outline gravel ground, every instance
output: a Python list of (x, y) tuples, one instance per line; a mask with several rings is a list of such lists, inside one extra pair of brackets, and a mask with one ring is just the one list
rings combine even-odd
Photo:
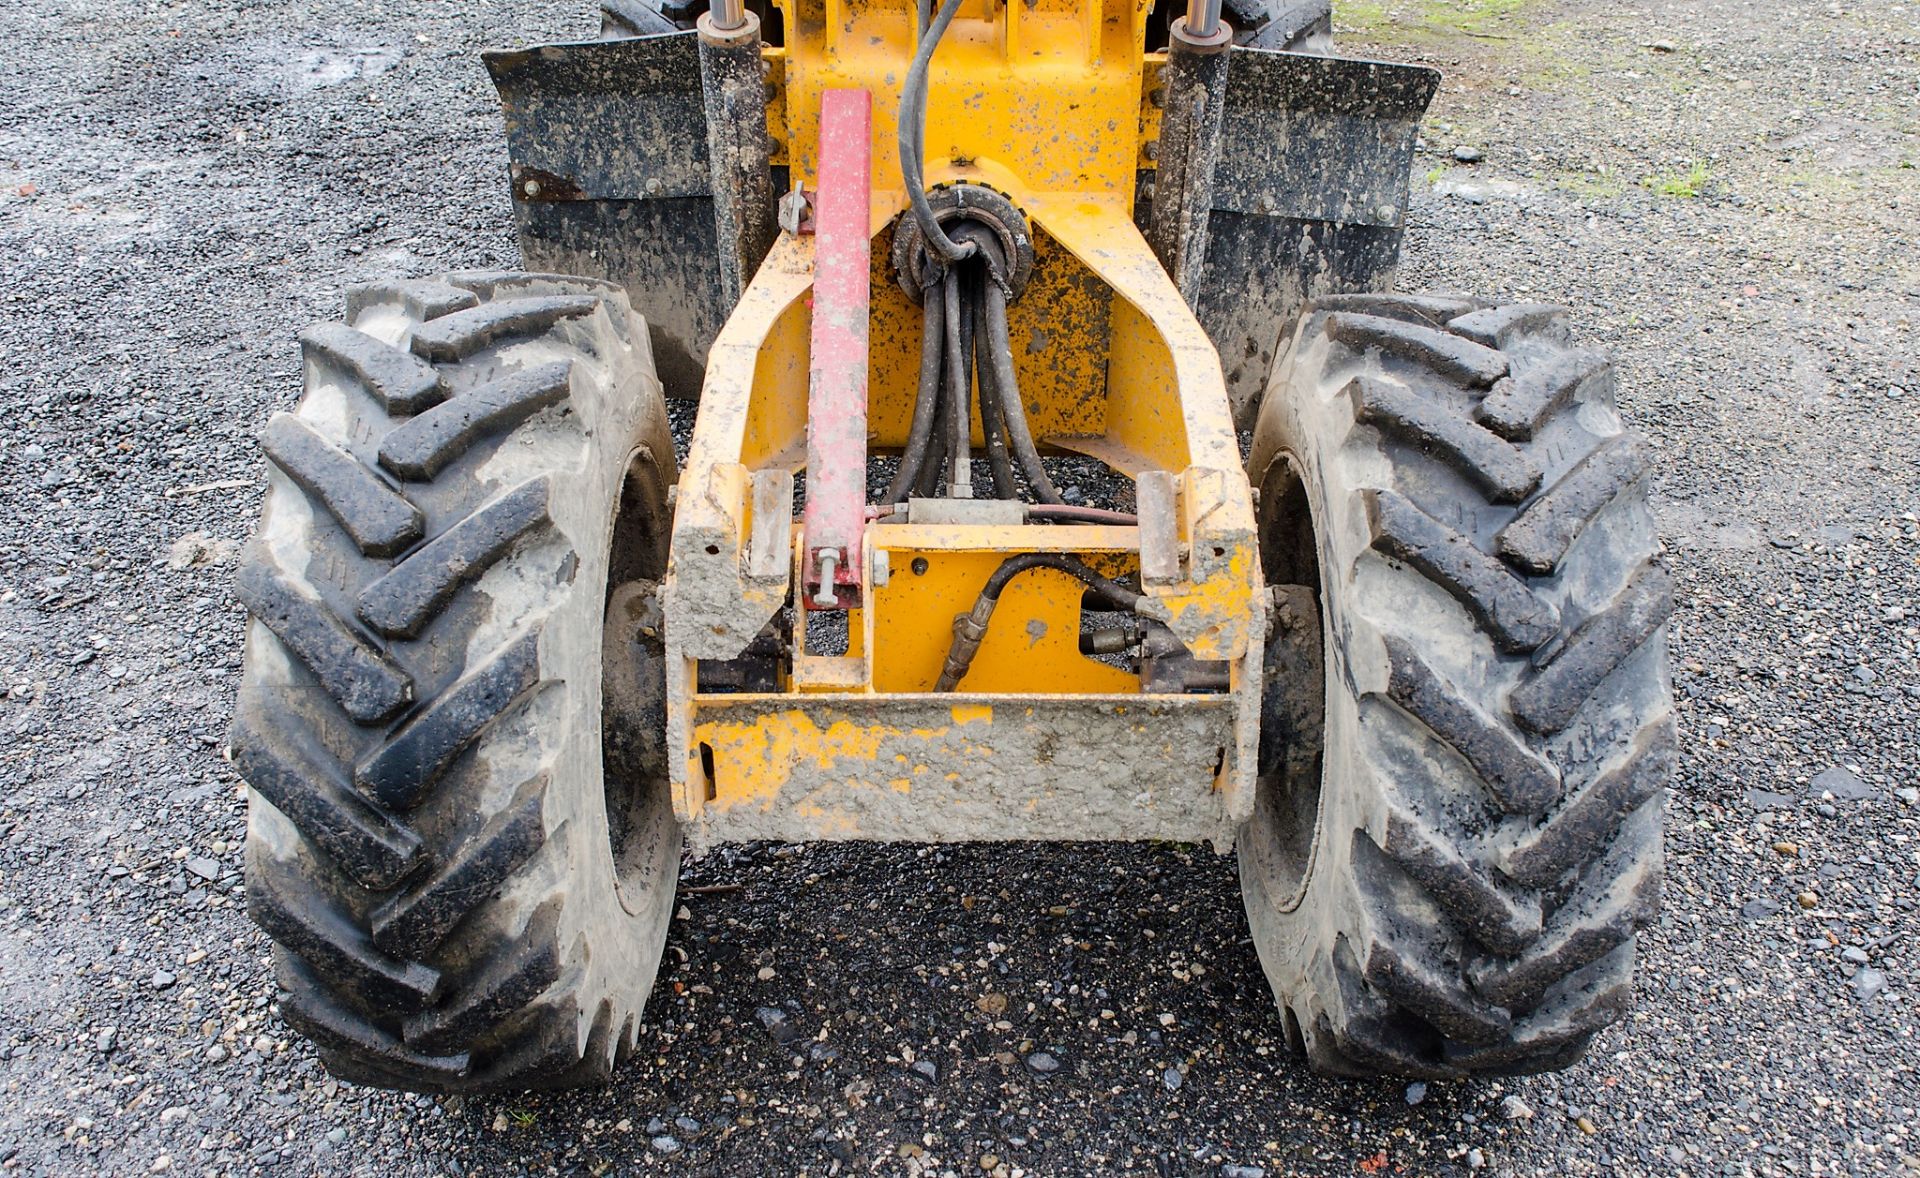
[(1417, 174), (1405, 283), (1554, 298), (1621, 361), (1623, 406), (1664, 455), (1658, 506), (1683, 589), (1673, 639), (1685, 754), (1670, 813), (1668, 913), (1646, 939), (1639, 1011), (1565, 1075), (1449, 1085), (1325, 1082), (1290, 1058), (1243, 924), (1231, 859), (1179, 846), (744, 848), (692, 864), (639, 1057), (604, 1092), (461, 1101), (372, 1093), (332, 1082), (275, 1018), (263, 940), (241, 915), (242, 795), (218, 752), (239, 664), (240, 616), (227, 599), (232, 555), (251, 527), (264, 474), (251, 435), (298, 391), (296, 328), (337, 314), (344, 282), (513, 262), (495, 106), (473, 53), (485, 45), (587, 34), (585, 2), (404, 5), (15, 0), (0, 10), (10, 81), (0, 99), (0, 910), (0, 1166), (23, 1173), (889, 1173), (1323, 1173), (1812, 1174), (1920, 1171), (1916, 1075), (1920, 546), (1920, 255), (1920, 7), (1570, 0), (1422, 0), (1342, 9), (1346, 45), (1447, 69)]

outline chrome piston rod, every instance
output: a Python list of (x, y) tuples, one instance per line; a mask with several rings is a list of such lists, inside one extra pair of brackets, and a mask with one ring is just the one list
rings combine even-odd
[(1218, 24), (1221, 10), (1221, 0), (1188, 0), (1185, 18), (1185, 23), (1188, 33), (1195, 37), (1206, 38), (1213, 35)]

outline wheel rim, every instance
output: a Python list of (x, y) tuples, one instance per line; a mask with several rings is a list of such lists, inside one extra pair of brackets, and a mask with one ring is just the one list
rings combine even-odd
[(1260, 538), (1262, 566), (1275, 616), (1270, 619), (1264, 666), (1255, 821), (1261, 874), (1274, 906), (1281, 912), (1293, 912), (1305, 898), (1318, 850), (1324, 809), (1325, 608), (1312, 506), (1297, 458), (1282, 451), (1269, 469), (1260, 498)]
[(656, 883), (667, 830), (673, 827), (665, 758), (665, 656), (658, 588), (665, 567), (670, 521), (663, 480), (651, 450), (642, 445), (630, 458), (609, 535), (610, 555), (603, 648), (601, 729), (603, 798), (608, 842), (616, 892), (627, 912), (640, 916)]

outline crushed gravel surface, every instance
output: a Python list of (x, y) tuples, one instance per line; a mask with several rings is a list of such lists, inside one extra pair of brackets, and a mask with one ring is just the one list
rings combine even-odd
[(1667, 913), (1644, 939), (1639, 1009), (1564, 1075), (1455, 1084), (1332, 1083), (1290, 1057), (1244, 926), (1231, 857), (1168, 845), (729, 848), (691, 865), (639, 1055), (606, 1091), (461, 1101), (366, 1091), (332, 1081), (277, 1019), (264, 939), (242, 915), (243, 796), (219, 752), (239, 665), (240, 620), (228, 584), (265, 478), (252, 434), (298, 394), (297, 328), (337, 314), (346, 282), (513, 263), (497, 110), (474, 53), (484, 46), (588, 36), (595, 19), (583, 1), (406, 5), (16, 0), (0, 8), (9, 82), (0, 95), (0, 1169), (27, 1174), (253, 1173), (1075, 1174), (1836, 1174), (1920, 1171), (1915, 999), (1920, 993), (1920, 515), (1920, 4), (1415, 0), (1342, 9), (1345, 47), (1446, 69), (1418, 165), (1404, 283), (1566, 302), (1583, 336), (1618, 356), (1623, 409), (1659, 449), (1658, 510), (1681, 588), (1672, 646), (1685, 754), (1669, 812)]

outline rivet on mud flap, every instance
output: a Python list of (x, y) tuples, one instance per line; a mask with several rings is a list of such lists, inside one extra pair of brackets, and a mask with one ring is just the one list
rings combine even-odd
[[(1237, 849), (1250, 926), (1287, 1037), (1323, 1071), (1432, 1077), (1563, 1067), (1626, 1008), (1636, 932), (1658, 901), (1661, 799), (1674, 748), (1663, 634), (1671, 592), (1645, 499), (1646, 449), (1621, 424), (1605, 358), (1572, 345), (1559, 308), (1392, 293), (1414, 135), (1437, 74), (1331, 55), (1323, 5), (1208, 6), (1150, 14), (1130, 0), (1090, 0), (1084, 19), (1021, 4), (686, 6), (607, 0), (607, 40), (487, 55), (505, 106), (515, 215), (528, 264), (571, 274), (462, 273), (356, 289), (343, 322), (305, 332), (306, 396), (265, 429), (270, 494), (237, 588), (252, 616), (231, 755), (250, 786), (249, 908), (273, 940), (283, 1011), (337, 1075), (369, 1084), (451, 1092), (598, 1082), (635, 1043), (663, 946), (682, 847), (745, 839), (1178, 839)], [(1120, 494), (1089, 504), (1065, 477), (1068, 455), (1104, 464)], [(677, 465), (663, 394), (701, 401), (684, 464)]]

